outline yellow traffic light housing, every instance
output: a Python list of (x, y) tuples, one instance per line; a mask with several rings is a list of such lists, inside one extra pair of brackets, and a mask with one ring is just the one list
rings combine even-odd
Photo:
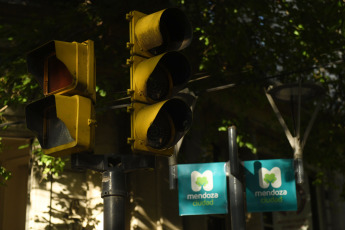
[(27, 126), (37, 137), (45, 154), (49, 154), (53, 156), (60, 156), (83, 152), (93, 152), (94, 143), (95, 123), (96, 125), (94, 106), (96, 100), (95, 81), (96, 83), (94, 52), (94, 43), (90, 39), (82, 43), (73, 42), (53, 41), (49, 42), (38, 48), (28, 53), (27, 58), (28, 72), (33, 75), (42, 87), (45, 98), (34, 102), (30, 104), (26, 107), (26, 120)]
[(178, 51), (184, 49), (191, 43), (192, 37), (192, 27), (187, 17), (182, 11), (176, 8), (168, 8), (149, 15), (136, 11), (132, 11), (127, 15), (127, 19), (130, 20), (130, 41), (129, 46), (131, 49), (131, 55), (137, 55), (147, 57), (149, 57), (171, 51)]
[(40, 84), (43, 90), (45, 96), (56, 94), (71, 95), (78, 94), (90, 98), (95, 102), (96, 98), (95, 85), (95, 71), (94, 48), (94, 41), (88, 40), (82, 43), (73, 42), (53, 41), (49, 42), (38, 48), (30, 52), (27, 57), (28, 72), (33, 75)]
[(169, 98), (184, 87), (190, 78), (190, 66), (188, 61), (182, 53), (174, 52), (170, 52), (155, 56), (147, 59), (136, 56), (132, 56), (131, 77), (131, 90), (128, 92), (132, 94), (132, 100), (147, 103), (153, 103), (168, 99)]
[(173, 99), (160, 102), (150, 105), (139, 103), (133, 103), (133, 112), (131, 122), (133, 139), (132, 148), (135, 152), (149, 152), (161, 155), (169, 156), (173, 154), (173, 147), (187, 132), (191, 126), (192, 120), (192, 112), (185, 102), (174, 97)]
[(180, 99), (173, 97), (185, 86), (189, 79), (191, 70), (188, 60), (178, 51), (186, 47), (190, 44), (192, 37), (192, 28), (187, 18), (183, 12), (177, 9), (167, 9), (148, 15), (135, 11), (130, 12), (126, 17), (130, 22), (130, 42), (127, 44), (130, 49), (131, 58), (127, 61), (130, 66), (130, 88), (127, 93), (131, 96), (131, 105), (127, 108), (131, 115), (131, 137), (128, 139), (134, 153), (150, 153), (167, 156), (171, 156), (174, 151), (174, 146), (187, 132), (191, 126), (192, 120), (192, 112), (187, 103)]
[(52, 95), (45, 98), (29, 104), (26, 108), (26, 115), (27, 127), (32, 130), (38, 139), (45, 154), (49, 154), (56, 156), (68, 155), (73, 153), (84, 152), (89, 152), (94, 148), (95, 118), (94, 107), (90, 99), (78, 95), (72, 96)]

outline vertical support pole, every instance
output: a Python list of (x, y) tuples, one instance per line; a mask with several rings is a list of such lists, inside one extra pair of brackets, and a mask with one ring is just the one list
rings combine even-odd
[(298, 90), (297, 110), (297, 129), (295, 138), (294, 155), (294, 160), (296, 175), (296, 180), (297, 184), (303, 184), (304, 182), (304, 176), (303, 157), (303, 150), (301, 144), (300, 128), (301, 106), (301, 78), (299, 79)]
[(111, 169), (113, 170), (108, 170), (102, 173), (102, 195), (104, 207), (104, 230), (125, 230), (125, 199), (126, 195), (125, 182), (125, 176), (123, 170), (119, 169)]
[(245, 230), (244, 204), (243, 188), (241, 180), (239, 180), (240, 174), (239, 168), (238, 153), (236, 140), (237, 138), (236, 132), (236, 128), (233, 126), (228, 128), (229, 155), (230, 166), (229, 183), (229, 195), (230, 205), (231, 225), (231, 229), (236, 230)]
[(177, 168), (176, 164), (170, 165), (170, 158), (169, 160), (169, 189), (172, 190), (176, 189), (176, 184), (177, 172)]
[(101, 196), (103, 200), (104, 216), (104, 230), (125, 230), (125, 204), (127, 195), (125, 179), (125, 172), (142, 169), (154, 168), (155, 162), (155, 157), (147, 156), (134, 156), (114, 154), (100, 155), (78, 153), (71, 155), (71, 166), (75, 169), (90, 169), (95, 171), (102, 172), (102, 191)]
[(228, 127), (228, 134), (229, 152), (230, 170), (231, 174), (235, 176), (238, 176), (239, 174), (239, 168), (238, 155), (237, 140), (236, 127), (234, 126), (230, 127)]
[(299, 184), (303, 184), (304, 182), (304, 174), (303, 159), (301, 158), (295, 158), (294, 160), (294, 164), (296, 176), (296, 183)]
[[(177, 170), (177, 165), (176, 167), (177, 161), (176, 157), (178, 153), (178, 151), (180, 146), (176, 146), (174, 150), (174, 154), (168, 158), (169, 170), (169, 189), (172, 190), (176, 189), (177, 185), (176, 186)], [(178, 143), (179, 145), (179, 142)]]

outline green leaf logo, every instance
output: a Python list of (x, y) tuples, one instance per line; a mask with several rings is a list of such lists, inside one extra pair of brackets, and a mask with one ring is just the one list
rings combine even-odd
[(274, 183), (277, 179), (275, 174), (273, 173), (269, 174), (265, 174), (264, 179), (265, 182), (268, 183)]
[(197, 177), (197, 179), (195, 183), (199, 186), (203, 186), (208, 184), (208, 182), (207, 177)]
[(258, 170), (259, 181), (259, 185), (261, 188), (266, 189), (270, 186), (274, 187), (272, 188), (277, 188), (281, 187), (282, 183), (281, 171), (279, 167), (274, 167), (270, 170), (267, 169), (263, 167), (262, 168)]
[(191, 189), (195, 192), (197, 192), (201, 190), (202, 189), (206, 191), (211, 191), (213, 188), (213, 175), (212, 171), (208, 170), (207, 170), (202, 173), (201, 173), (197, 171), (193, 171), (191, 174)]

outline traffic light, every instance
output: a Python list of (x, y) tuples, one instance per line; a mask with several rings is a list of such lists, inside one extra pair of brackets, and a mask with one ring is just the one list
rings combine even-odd
[(43, 89), (43, 93), (46, 97), (30, 104), (26, 106), (26, 119), (27, 127), (36, 135), (45, 154), (56, 156), (60, 156), (83, 152), (92, 152), (94, 144), (95, 123), (96, 123), (95, 117), (94, 104), (96, 99), (95, 84), (95, 74), (94, 43), (90, 39), (82, 43), (72, 42), (52, 41), (28, 53), (27, 58), (28, 72), (33, 75)]
[(185, 86), (189, 79), (191, 70), (189, 63), (185, 56), (178, 52), (190, 44), (192, 37), (192, 28), (188, 20), (183, 12), (174, 8), (170, 8), (148, 15), (137, 11), (133, 11), (128, 14), (127, 18), (130, 22), (130, 41), (127, 45), (130, 50), (131, 57), (126, 61), (130, 66), (130, 89), (127, 91), (131, 98), (131, 105), (127, 108), (131, 115), (131, 136), (128, 140), (131, 145), (133, 152), (143, 152), (169, 156), (173, 154), (174, 146), (187, 132), (191, 126), (192, 120), (192, 112), (187, 103), (174, 96)]

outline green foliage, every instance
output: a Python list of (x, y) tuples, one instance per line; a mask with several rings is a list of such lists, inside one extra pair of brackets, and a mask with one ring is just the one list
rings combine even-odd
[(34, 160), (34, 164), (36, 164), (41, 172), (42, 176), (42, 179), (48, 179), (51, 175), (56, 177), (63, 172), (65, 166), (68, 159), (63, 159), (59, 157), (54, 157), (44, 154), (41, 147), (40, 147), (39, 143), (36, 139), (31, 146), (31, 144), (27, 144), (19, 146), (18, 149), (23, 149), (31, 147), (33, 148), (32, 155)]
[[(63, 171), (66, 164), (67, 159), (63, 159), (59, 157), (55, 157), (49, 156), (44, 154), (37, 140), (33, 143), (33, 152), (34, 164), (38, 164), (37, 165), (40, 170), (42, 175), (42, 179), (47, 179), (52, 175), (56, 177), (60, 175)], [(12, 173), (7, 170), (2, 166), (0, 164), (0, 185), (5, 185), (7, 181), (11, 178), (12, 174)], [(32, 147), (31, 144), (26, 144), (18, 147), (18, 149), (23, 149), (27, 148)], [(1, 152), (1, 146), (2, 148), (1, 141), (1, 136), (0, 139), (0, 154)]]
[(7, 181), (11, 178), (12, 174), (12, 173), (6, 170), (6, 168), (4, 168), (4, 167), (0, 165), (0, 186), (6, 185), (6, 181)]
[[(191, 1), (183, 0), (150, 2), (146, 1), (51, 1), (33, 0), (24, 5), (9, 4), (7, 10), (0, 9), (0, 106), (28, 103), (41, 96), (40, 86), (26, 72), (25, 53), (51, 40), (76, 41), (80, 42), (90, 39), (95, 40), (95, 51), (97, 62), (97, 109), (113, 104), (115, 100), (124, 96), (129, 84), (129, 70), (125, 66), (125, 61), (129, 54), (125, 45), (128, 40), (128, 24), (125, 20), (125, 14), (134, 9), (147, 13), (172, 6), (181, 7), (191, 20), (194, 30), (194, 38), (190, 47), (183, 51), (192, 64), (194, 73), (206, 73), (212, 77), (191, 83), (187, 86), (199, 96), (194, 116), (195, 122), (189, 135), (196, 137), (201, 148), (207, 149), (211, 144), (218, 152), (225, 144), (217, 141), (221, 136), (217, 130), (226, 132), (228, 125), (235, 125), (238, 130), (238, 146), (249, 149), (259, 157), (265, 155), (278, 157), (282, 155), (291, 157), (291, 149), (264, 95), (263, 88), (275, 81), (290, 83), (300, 78), (305, 82), (317, 82), (325, 88), (327, 94), (304, 150), (304, 160), (324, 172), (330, 170), (345, 174), (344, 168), (345, 160), (343, 152), (344, 147), (345, 109), (345, 66), (343, 62), (345, 43), (345, 7), (343, 1), (310, 0), (294, 1), (225, 1), (209, 0)], [(56, 173), (62, 165), (62, 161), (45, 156), (39, 150), (36, 155), (44, 172)], [(205, 89), (231, 83), (236, 86), (219, 92), (204, 93)], [(304, 114), (302, 121), (310, 119), (315, 103), (313, 101), (302, 110), (311, 111)], [(287, 112), (285, 117), (291, 120), (291, 115)], [(289, 104), (284, 110), (289, 111)], [(56, 166), (57, 171), (51, 171)]]
[[(237, 136), (236, 141), (237, 143), (240, 148), (244, 147), (248, 149), (254, 154), (258, 153), (257, 152), (257, 148), (254, 145), (254, 144), (249, 141), (247, 141), (248, 137), (249, 136), (244, 134), (238, 133), (237, 132)], [(223, 120), (222, 122), (222, 126), (218, 127), (218, 131), (228, 131), (228, 127), (230, 127), (233, 125), (238, 124), (238, 122), (232, 122), (229, 120)]]
[[(333, 171), (344, 174), (345, 157), (343, 153), (344, 145), (343, 141), (345, 126), (344, 122), (345, 110), (345, 79), (343, 78), (345, 71), (343, 58), (345, 45), (345, 4), (341, 1), (271, 1), (261, 2), (253, 0), (247, 1), (204, 1), (193, 2), (181, 1), (179, 3), (193, 20), (194, 30), (193, 52), (201, 54), (192, 56), (199, 70), (211, 74), (210, 80), (198, 84), (195, 89), (201, 86), (206, 88), (235, 82), (236, 86), (226, 92), (209, 94), (199, 98), (198, 106), (212, 109), (212, 115), (201, 110), (205, 115), (205, 119), (210, 126), (216, 123), (219, 131), (226, 131), (229, 125), (235, 125), (238, 130), (238, 146), (248, 148), (259, 156), (280, 157), (292, 157), (292, 150), (287, 141), (284, 133), (267, 102), (262, 89), (275, 81), (286, 83), (292, 83), (301, 78), (303, 82), (313, 82), (321, 84), (327, 92), (320, 111), (304, 150), (304, 161), (320, 170), (319, 175), (324, 175), (315, 178), (315, 183), (321, 183), (328, 179), (325, 172)], [(303, 105), (303, 110), (301, 128), (303, 133), (315, 107), (315, 101), (306, 101)], [(283, 108), (285, 118), (292, 129), (290, 106), (281, 104), (279, 108)], [(205, 133), (204, 139), (208, 141), (213, 133), (211, 128), (204, 128), (200, 133)], [(214, 117), (218, 117), (217, 123), (213, 121)]]
[[(7, 170), (6, 169), (6, 168), (1, 165), (0, 166), (0, 186), (6, 185), (6, 181), (7, 181), (11, 178), (12, 174), (12, 173)], [(0, 136), (0, 155), (2, 151), (2, 145), (1, 141), (2, 139)]]
[(3, 66), (5, 65), (0, 66), (0, 105), (11, 105), (27, 103), (29, 100), (38, 95), (37, 90), (39, 93), (39, 88), (37, 83), (33, 81), (31, 77), (27, 76), (25, 64), (26, 62), (23, 58), (19, 58), (14, 61), (8, 66)]
[(66, 164), (67, 159), (63, 159), (59, 157), (54, 157), (44, 154), (37, 141), (32, 145), (34, 145), (34, 149), (33, 153), (35, 160), (35, 161), (38, 166), (38, 167), (42, 173), (42, 179), (48, 179), (50, 175), (56, 176), (57, 177), (61, 173), (62, 173), (64, 168)]

